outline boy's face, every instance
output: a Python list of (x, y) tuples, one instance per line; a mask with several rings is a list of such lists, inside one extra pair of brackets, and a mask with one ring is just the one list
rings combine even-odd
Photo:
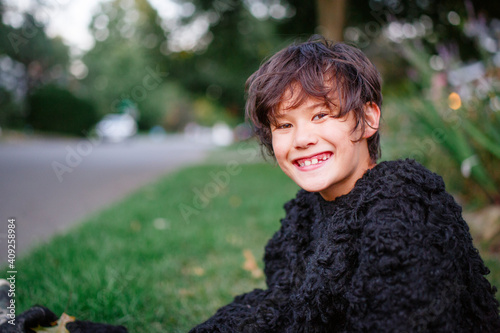
[[(303, 189), (310, 192), (319, 192), (325, 200), (332, 200), (339, 196), (350, 192), (357, 180), (363, 176), (367, 169), (374, 166), (370, 159), (366, 138), (376, 132), (368, 126), (361, 140), (359, 130), (353, 131), (355, 124), (354, 116), (351, 111), (345, 118), (332, 118), (332, 111), (326, 106), (324, 101), (310, 98), (301, 105), (294, 109), (288, 109), (286, 99), (282, 106), (282, 111), (276, 120), (276, 125), (271, 125), (273, 151), (279, 165), (284, 172)], [(378, 112), (375, 127), (378, 127)], [(367, 121), (371, 123), (368, 116)]]

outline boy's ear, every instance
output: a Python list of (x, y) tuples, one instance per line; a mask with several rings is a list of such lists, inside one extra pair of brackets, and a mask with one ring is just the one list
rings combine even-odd
[(362, 139), (369, 138), (376, 133), (379, 127), (380, 116), (381, 112), (377, 104), (373, 102), (367, 102), (364, 107), (364, 110), (366, 122), (365, 130)]

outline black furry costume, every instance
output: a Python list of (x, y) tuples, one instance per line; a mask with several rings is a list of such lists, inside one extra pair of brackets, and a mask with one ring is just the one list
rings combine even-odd
[(207, 332), (438, 332), (500, 332), (499, 305), (493, 296), (496, 290), (483, 276), (489, 273), (473, 244), (467, 226), (461, 216), (461, 208), (446, 191), (441, 177), (429, 171), (413, 160), (382, 162), (364, 174), (351, 192), (330, 202), (324, 201), (319, 194), (300, 190), (296, 197), (285, 205), (286, 215), (279, 230), (267, 244), (264, 258), (267, 290), (258, 289), (236, 297), (232, 303), (219, 309), (211, 319), (191, 330), (192, 333)]

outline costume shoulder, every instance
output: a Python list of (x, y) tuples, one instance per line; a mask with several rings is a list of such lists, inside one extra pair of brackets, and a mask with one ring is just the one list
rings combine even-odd
[[(424, 234), (431, 234), (433, 238), (437, 238), (452, 235), (454, 239), (458, 238), (462, 242), (472, 243), (468, 226), (462, 217), (462, 208), (446, 190), (442, 177), (432, 172), (414, 160), (404, 160), (384, 162), (371, 170), (372, 174), (367, 175), (364, 179), (366, 183), (366, 195), (372, 199), (368, 200), (367, 211), (372, 214), (371, 220), (377, 221), (379, 226), (389, 222), (388, 227), (394, 228), (394, 220), (404, 224), (404, 228), (419, 230)], [(436, 228), (440, 230), (440, 236), (433, 234)], [(448, 230), (448, 233), (441, 233)]]
[(432, 172), (414, 160), (407, 159), (402, 160), (382, 162), (372, 169), (367, 171), (366, 175), (361, 180), (363, 189), (373, 191), (373, 196), (388, 197), (399, 197), (404, 194), (404, 198), (427, 194), (445, 192), (445, 185), (442, 177), (437, 174)]
[(438, 331), (471, 332), (500, 332), (500, 323), (498, 315), (498, 304), (494, 296), (495, 290), (483, 276), (489, 273), (473, 244), (467, 225), (461, 215), (461, 208), (446, 190), (442, 179), (413, 160), (382, 162), (367, 172), (355, 187), (359, 199), (354, 213), (365, 221), (360, 241), (359, 264), (351, 284), (362, 288), (352, 290), (350, 297), (353, 330), (365, 330), (371, 327), (384, 328), (395, 327), (406, 328), (410, 331), (424, 331), (432, 326)]
[[(405, 251), (413, 251), (417, 256), (421, 256), (427, 251), (433, 251), (435, 255), (441, 256), (437, 261), (446, 258), (451, 261), (461, 258), (471, 259), (470, 254), (474, 249), (468, 227), (461, 215), (461, 208), (450, 194), (446, 192), (444, 182), (440, 176), (432, 172), (413, 160), (382, 162), (362, 179), (366, 181), (366, 195), (370, 198), (360, 203), (367, 205), (355, 213), (365, 215), (364, 240), (366, 246), (379, 245), (382, 238)], [(487, 273), (482, 269), (483, 274)]]

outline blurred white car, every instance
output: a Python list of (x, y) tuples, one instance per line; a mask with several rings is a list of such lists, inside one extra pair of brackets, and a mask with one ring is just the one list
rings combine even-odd
[(107, 114), (102, 120), (97, 123), (96, 127), (96, 131), (99, 136), (103, 139), (109, 141), (115, 142), (119, 142), (131, 137), (137, 133), (137, 124), (135, 120), (131, 115), (127, 114)]

